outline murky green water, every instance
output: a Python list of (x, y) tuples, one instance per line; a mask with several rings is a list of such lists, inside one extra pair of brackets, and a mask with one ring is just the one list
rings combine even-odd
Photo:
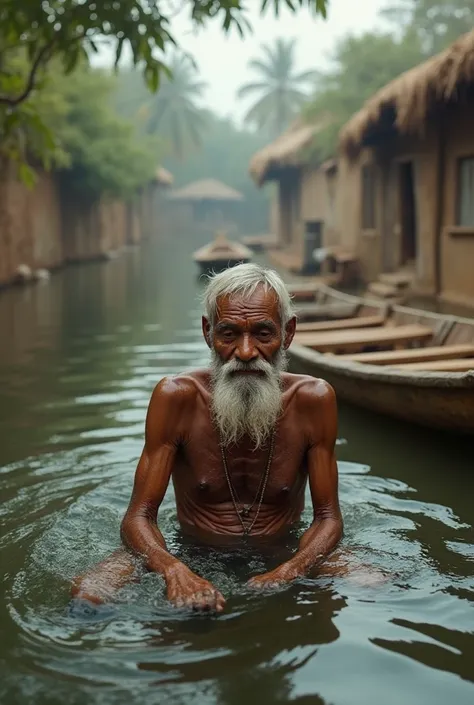
[(365, 560), (390, 570), (394, 578), (383, 586), (367, 588), (345, 579), (306, 580), (271, 595), (256, 595), (243, 588), (249, 572), (257, 572), (278, 559), (241, 550), (231, 553), (203, 550), (183, 542), (175, 525), (172, 493), (166, 499), (164, 531), (171, 546), (197, 571), (213, 580), (228, 598), (226, 613), (216, 618), (178, 613), (164, 601), (162, 580), (153, 574), (121, 593), (116, 603), (93, 614), (69, 611), (69, 578), (119, 546), (119, 524), (129, 499), (136, 461), (141, 450), (145, 412), (152, 387), (164, 374), (204, 364), (208, 356), (200, 336), (200, 313), (195, 272), (186, 243), (170, 242), (134, 251), (113, 262), (63, 271), (44, 286), (0, 294), (0, 507), (2, 592), (0, 602), (0, 703), (14, 704), (204, 703), (226, 705), (285, 703), (351, 705), (470, 704), (474, 702), (474, 461), (469, 442), (451, 443), (436, 433), (422, 432), (353, 410), (341, 408), (338, 452), (342, 506), (346, 525), (346, 541)]

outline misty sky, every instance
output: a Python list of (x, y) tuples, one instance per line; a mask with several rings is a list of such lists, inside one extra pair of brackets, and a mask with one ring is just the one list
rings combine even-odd
[[(270, 43), (279, 37), (295, 37), (297, 41), (297, 51), (298, 69), (323, 68), (329, 65), (331, 51), (336, 40), (350, 33), (358, 34), (382, 25), (377, 15), (381, 8), (394, 2), (389, 0), (331, 0), (327, 20), (313, 16), (307, 11), (302, 10), (293, 16), (288, 10), (282, 11), (279, 18), (275, 19), (273, 11), (269, 11), (261, 18), (258, 9), (262, 0), (247, 0), (248, 7), (254, 7), (246, 14), (254, 29), (243, 41), (236, 31), (225, 35), (218, 21), (209, 22), (206, 28), (194, 32), (185, 13), (178, 14), (173, 20), (172, 31), (180, 45), (193, 56), (199, 68), (201, 77), (208, 86), (204, 98), (204, 104), (222, 116), (231, 116), (239, 123), (249, 104), (236, 101), (236, 92), (239, 86), (253, 78), (247, 66), (248, 59), (258, 56), (261, 43)], [(111, 63), (111, 51), (103, 50), (98, 57), (93, 57), (93, 63), (102, 65)]]
[(236, 32), (229, 36), (224, 35), (217, 22), (211, 24), (205, 29), (193, 34), (189, 24), (183, 16), (174, 21), (173, 29), (182, 46), (194, 56), (203, 78), (207, 83), (206, 104), (220, 114), (240, 118), (246, 107), (236, 101), (236, 89), (243, 83), (251, 79), (252, 75), (247, 68), (248, 59), (258, 55), (260, 44), (271, 42), (279, 36), (297, 38), (297, 56), (300, 70), (327, 65), (331, 49), (336, 39), (348, 33), (359, 33), (381, 25), (376, 13), (386, 4), (386, 0), (331, 0), (328, 19), (314, 18), (306, 11), (301, 11), (293, 17), (289, 11), (282, 12), (278, 20), (271, 11), (263, 18), (258, 15), (259, 0), (249, 0), (249, 7), (256, 6), (248, 14), (255, 31), (243, 41)]

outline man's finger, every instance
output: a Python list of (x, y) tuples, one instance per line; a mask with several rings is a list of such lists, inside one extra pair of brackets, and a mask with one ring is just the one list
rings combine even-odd
[(222, 612), (224, 609), (226, 602), (226, 601), (222, 594), (218, 591), (216, 591), (215, 602), (215, 608), (217, 612)]

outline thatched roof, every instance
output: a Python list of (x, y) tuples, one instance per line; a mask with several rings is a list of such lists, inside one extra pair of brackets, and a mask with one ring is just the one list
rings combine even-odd
[(474, 30), (462, 36), (444, 51), (412, 69), (404, 73), (377, 92), (345, 126), (340, 133), (340, 145), (343, 151), (349, 154), (357, 152), (363, 145), (369, 131), (377, 126), (388, 109), (395, 113), (395, 129), (404, 134), (420, 132), (425, 125), (430, 111), (436, 104), (445, 103), (455, 99), (459, 85), (474, 81)]
[(155, 173), (155, 182), (163, 186), (170, 186), (174, 183), (174, 178), (172, 174), (167, 170), (163, 167), (159, 167)]
[(243, 200), (243, 194), (217, 180), (213, 179), (205, 179), (193, 182), (182, 188), (174, 191), (169, 195), (169, 199), (184, 201), (191, 201), (195, 202), (200, 201), (239, 201)]
[(271, 179), (277, 177), (279, 172), (286, 167), (295, 167), (302, 166), (307, 160), (302, 152), (311, 145), (314, 137), (321, 129), (323, 125), (314, 125), (304, 124), (297, 120), (293, 125), (275, 140), (255, 154), (251, 159), (249, 170), (252, 177), (259, 186)]

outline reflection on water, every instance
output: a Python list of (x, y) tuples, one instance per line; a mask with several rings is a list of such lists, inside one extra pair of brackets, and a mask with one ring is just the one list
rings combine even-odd
[[(176, 526), (172, 490), (166, 496), (161, 521), (170, 548), (195, 570), (211, 580), (228, 597), (226, 612), (218, 618), (175, 611), (164, 599), (162, 578), (151, 574), (124, 589), (113, 604), (96, 610), (69, 609), (69, 578), (113, 551), (119, 545), (119, 524), (128, 503), (136, 461), (141, 450), (145, 412), (152, 388), (163, 375), (207, 363), (207, 351), (200, 334), (199, 282), (182, 242), (163, 247), (132, 251), (117, 261), (63, 271), (43, 287), (5, 292), (0, 298), (0, 326), (7, 334), (0, 351), (0, 552), (4, 574), (0, 616), (3, 632), (0, 655), (0, 703), (192, 703), (197, 698), (212, 704), (334, 703), (338, 705), (421, 703), (474, 703), (474, 621), (472, 500), (474, 484), (469, 446), (344, 407), (340, 412), (339, 470), (346, 543), (360, 560), (387, 570), (392, 577), (384, 586), (366, 587), (351, 579), (307, 579), (284, 590), (259, 595), (244, 588), (248, 577), (282, 561), (290, 546), (270, 555), (246, 547), (222, 550), (198, 548), (183, 537)], [(310, 520), (309, 504), (303, 521)]]

